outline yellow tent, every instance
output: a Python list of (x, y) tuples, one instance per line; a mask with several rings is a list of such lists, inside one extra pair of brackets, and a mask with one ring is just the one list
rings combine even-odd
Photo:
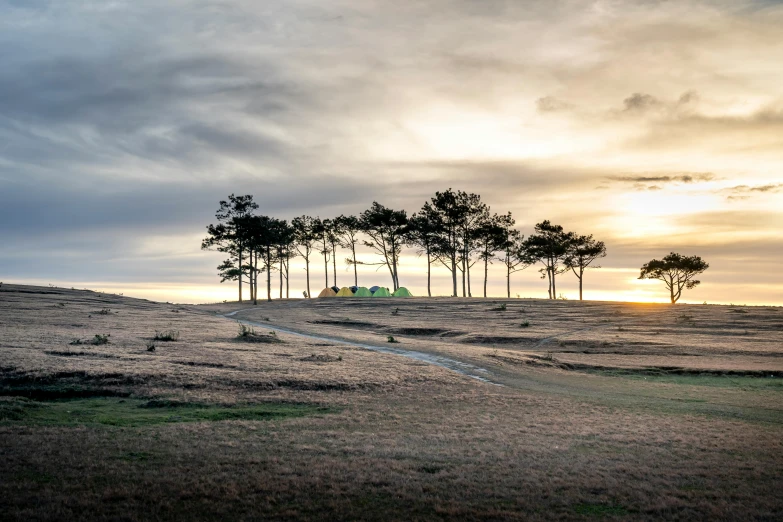
[(340, 290), (336, 295), (336, 297), (353, 297), (353, 292), (348, 287), (344, 287), (340, 289)]
[(324, 288), (320, 293), (317, 298), (331, 297), (335, 297), (336, 293), (330, 288)]

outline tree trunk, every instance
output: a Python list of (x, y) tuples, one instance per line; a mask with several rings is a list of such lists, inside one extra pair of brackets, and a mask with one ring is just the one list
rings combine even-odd
[(469, 259), (466, 263), (467, 275), (467, 293), (468, 297), (472, 297), (471, 285), (470, 270), (470, 262)]
[(358, 277), (356, 260), (355, 245), (354, 243), (351, 244), (352, 248), (353, 263), (355, 282), (355, 286), (359, 287), (358, 286)]
[(584, 272), (583, 268), (580, 267), (579, 286), (579, 298), (581, 302), (583, 299), (583, 278)]
[(284, 263), (285, 269), (286, 291), (286, 299), (290, 298), (289, 293), (289, 286), (290, 264), (290, 260), (287, 256)]
[(427, 281), (427, 285), (428, 297), (431, 297), (431, 263), (430, 252), (428, 248), (427, 253), (427, 262), (428, 268)]
[(283, 297), (283, 261), (282, 256), (280, 260), (279, 275), (279, 298), (282, 299)]
[(328, 287), (328, 259), (326, 254), (324, 254), (325, 274), (325, 287)]
[(333, 276), (334, 286), (337, 286), (336, 275), (336, 248), (333, 247), (332, 260), (333, 258)]
[(483, 295), (485, 299), (487, 296), (487, 289), (488, 269), (488, 257), (485, 257), (485, 265), (484, 278)]
[(451, 268), (452, 274), (453, 290), (452, 297), (458, 297), (457, 288), (457, 276), (456, 272), (457, 268), (456, 261), (456, 252), (452, 252), (451, 259)]
[(267, 268), (267, 300), (271, 302), (271, 252), (269, 247), (267, 246), (265, 263)]
[(305, 257), (306, 265), (306, 276), (307, 296), (309, 298), (311, 298), (310, 286), (309, 267), (309, 257)]
[(507, 261), (507, 296), (510, 300), (510, 279), (511, 269), (508, 263), (508, 258)]
[(462, 264), (462, 296), (465, 297), (467, 296), (466, 289), (466, 263), (464, 255), (464, 251), (463, 253)]
[(551, 271), (552, 283), (552, 291), (553, 299), (557, 299), (556, 284), (556, 279), (555, 281), (556, 273), (555, 275), (554, 264)]
[(238, 264), (239, 270), (239, 303), (242, 303), (242, 252), (243, 254), (241, 247), (239, 250)]

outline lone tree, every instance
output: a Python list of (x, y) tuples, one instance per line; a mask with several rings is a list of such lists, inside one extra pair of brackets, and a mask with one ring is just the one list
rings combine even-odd
[(672, 252), (661, 260), (654, 259), (642, 266), (639, 279), (657, 279), (663, 281), (670, 292), (671, 304), (676, 303), (680, 298), (684, 289), (691, 289), (699, 285), (700, 281), (693, 278), (709, 269), (709, 265), (700, 256), (685, 256)]
[(602, 268), (598, 265), (591, 266), (595, 261), (606, 256), (606, 247), (604, 242), (595, 240), (592, 235), (587, 236), (577, 236), (570, 243), (564, 263), (566, 267), (570, 268), (579, 280), (579, 299), (583, 301), (583, 281), (584, 273), (587, 268)]

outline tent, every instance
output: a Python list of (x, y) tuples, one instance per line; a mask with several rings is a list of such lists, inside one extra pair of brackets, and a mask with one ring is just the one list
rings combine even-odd
[(365, 287), (361, 287), (357, 289), (357, 290), (354, 294), (355, 297), (372, 297), (373, 294)]
[(404, 287), (400, 287), (393, 293), (393, 297), (412, 297), (412, 295), (408, 290), (408, 289)]
[(355, 294), (357, 291), (359, 287), (357, 286), (350, 286), (349, 289)]
[(353, 293), (348, 287), (344, 287), (340, 289), (340, 290), (336, 295), (336, 297), (353, 297)]
[(388, 290), (388, 289), (381, 287), (373, 293), (372, 297), (391, 297), (391, 295)]
[(330, 288), (324, 288), (320, 293), (317, 298), (331, 297), (335, 297), (336, 293)]
[(380, 287), (378, 286), (374, 286), (370, 287), (369, 291), (374, 294)]
[(336, 286), (331, 286), (333, 287), (329, 287), (335, 292), (335, 294), (339, 292), (340, 290), (340, 288)]

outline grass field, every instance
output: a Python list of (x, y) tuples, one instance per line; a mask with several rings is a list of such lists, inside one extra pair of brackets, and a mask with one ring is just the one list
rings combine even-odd
[[(675, 519), (686, 520), (783, 520), (783, 308), (446, 298), (300, 300), (203, 306), (178, 306), (91, 292), (3, 284), (0, 295), (0, 520), (204, 520), (208, 519), (515, 520)], [(372, 350), (396, 349), (401, 355)]]

